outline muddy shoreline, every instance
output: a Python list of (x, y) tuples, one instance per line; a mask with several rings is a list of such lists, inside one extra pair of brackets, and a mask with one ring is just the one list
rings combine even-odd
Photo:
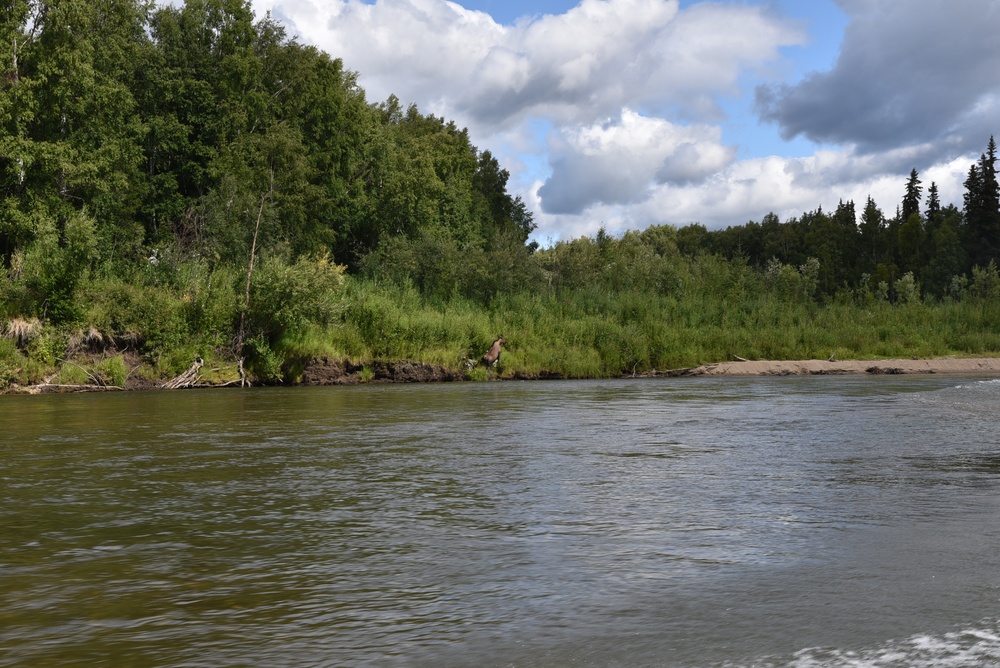
[[(754, 361), (744, 360), (707, 364), (683, 368), (634, 374), (623, 374), (622, 378), (637, 377), (761, 376), (939, 374), (970, 375), (1000, 375), (1000, 358), (947, 358), (911, 359)], [(444, 382), (465, 380), (465, 372), (434, 365), (406, 361), (392, 362), (375, 362), (365, 365), (341, 360), (313, 359), (306, 365), (302, 375), (301, 385), (339, 385), (366, 382)], [(561, 373), (544, 371), (532, 374), (518, 372), (497, 376), (503, 380), (556, 380), (565, 378)], [(362, 380), (363, 369), (369, 369), (370, 379)]]
[[(316, 358), (305, 364), (298, 385), (314, 386), (335, 385), (350, 385), (364, 383), (412, 383), (435, 382), (457, 382), (466, 380), (466, 371), (432, 364), (404, 360), (398, 361), (376, 361), (363, 364), (340, 359)], [(563, 374), (544, 371), (533, 374), (515, 372), (508, 374), (498, 374), (495, 378), (503, 380), (546, 380), (563, 379)]]
[[(683, 368), (634, 374), (622, 374), (622, 378), (812, 376), (926, 374), (1000, 376), (1000, 358), (948, 358), (910, 359), (853, 360), (811, 360), (759, 361), (743, 360), (707, 364)], [(466, 378), (466, 370), (406, 360), (396, 361), (380, 360), (366, 363), (324, 357), (309, 360), (303, 364), (296, 386), (325, 386), (371, 384), (464, 382)], [(2, 390), (0, 394), (27, 394), (148, 390), (162, 389), (169, 379), (153, 380), (136, 375), (130, 376), (122, 386), (94, 384), (82, 385), (64, 385), (48, 382), (30, 386), (13, 385)], [(563, 374), (544, 370), (536, 373), (515, 372), (499, 374), (493, 377), (498, 380), (564, 380)], [(193, 384), (191, 388), (216, 388), (238, 385), (234, 382), (219, 383), (202, 378)]]

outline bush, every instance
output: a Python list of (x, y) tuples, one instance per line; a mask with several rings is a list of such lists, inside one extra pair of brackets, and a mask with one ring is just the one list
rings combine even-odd
[(301, 333), (311, 324), (325, 326), (333, 321), (340, 309), (339, 290), (343, 283), (344, 267), (331, 263), (328, 256), (317, 258), (303, 257), (293, 264), (288, 264), (275, 257), (265, 259), (252, 277), (249, 307), (246, 312), (245, 331), (247, 340), (257, 338), (273, 346), (287, 333)]
[(232, 328), (240, 309), (240, 294), (242, 287), (236, 288), (245, 274), (229, 267), (211, 268), (203, 261), (192, 261), (179, 266), (176, 275), (177, 288), (183, 305), (184, 316), (191, 331), (196, 332), (203, 338), (219, 343), (232, 337)]
[(913, 272), (908, 272), (897, 280), (894, 287), (897, 299), (901, 304), (915, 304), (920, 302), (920, 288), (914, 277)]
[(127, 284), (113, 278), (92, 282), (86, 289), (90, 309), (85, 316), (89, 324), (104, 332), (108, 332), (120, 342), (134, 342), (144, 353), (157, 353), (180, 346), (191, 335), (185, 315), (185, 302), (168, 288)]
[(23, 255), (24, 308), (43, 318), (56, 324), (71, 322), (78, 317), (81, 303), (76, 297), (77, 288), (88, 273), (91, 262), (97, 257), (96, 222), (84, 212), (75, 212), (65, 220), (62, 235), (58, 231), (54, 220), (47, 218), (39, 219), (35, 240)]
[(273, 349), (270, 343), (262, 336), (256, 336), (244, 342), (243, 352), (246, 359), (245, 365), (247, 370), (260, 380), (266, 383), (280, 382), (282, 378), (283, 359)]
[(94, 374), (107, 384), (119, 387), (123, 387), (128, 376), (129, 371), (122, 355), (116, 355), (112, 357), (107, 358), (97, 363), (94, 368)]
[(53, 329), (45, 328), (40, 335), (32, 339), (28, 344), (26, 350), (30, 359), (48, 366), (55, 366), (58, 360), (66, 355), (68, 336)]
[(16, 381), (18, 370), (20, 369), (23, 358), (13, 341), (4, 338), (0, 338), (0, 389), (4, 388)]

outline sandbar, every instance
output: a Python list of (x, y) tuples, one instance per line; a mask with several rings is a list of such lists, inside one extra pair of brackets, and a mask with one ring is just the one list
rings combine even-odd
[(666, 374), (677, 376), (774, 376), (807, 375), (916, 374), (1000, 375), (1000, 358), (934, 358), (924, 359), (902, 358), (904, 359), (760, 361), (743, 360), (702, 365), (673, 371)]

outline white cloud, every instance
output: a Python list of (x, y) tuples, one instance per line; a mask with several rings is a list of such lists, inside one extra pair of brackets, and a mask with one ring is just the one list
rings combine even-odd
[(594, 203), (626, 204), (646, 200), (653, 183), (683, 183), (701, 180), (727, 166), (733, 159), (735, 151), (720, 144), (721, 130), (714, 126), (678, 126), (661, 119), (644, 117), (626, 108), (616, 121), (565, 130), (550, 150), (553, 175), (538, 191), (543, 210), (554, 213), (579, 213)]
[(275, 15), (289, 22), (291, 31), (326, 50), (360, 73), (360, 80), (372, 99), (380, 100), (393, 93), (405, 102), (417, 101), (421, 107), (476, 126), (481, 133), (507, 128), (532, 116), (543, 116), (559, 123), (587, 124), (618, 113), (625, 107), (681, 112), (690, 118), (720, 114), (713, 97), (737, 92), (736, 83), (743, 70), (777, 58), (779, 46), (802, 43), (803, 35), (795, 24), (777, 19), (755, 6), (733, 5), (697, 6), (681, 12), (677, 0), (585, 0), (564, 14), (539, 16), (508, 27), (495, 23), (490, 16), (443, 0), (379, 0), (372, 6), (356, 0), (280, 0), (273, 5)]
[[(527, 17), (512, 25), (499, 25), (488, 15), (442, 0), (254, 0), (259, 14), (268, 8), (295, 33), (356, 69), (371, 101), (383, 100), (390, 94), (468, 127), (476, 145), (490, 149), (513, 174), (510, 183), (535, 211), (539, 240), (593, 234), (602, 225), (612, 230), (666, 223), (681, 225), (697, 221), (713, 228), (742, 224), (773, 211), (783, 219), (821, 206), (831, 210), (842, 197), (862, 206), (870, 193), (890, 216), (894, 211), (910, 168), (917, 167), (926, 186), (937, 180), (943, 203), (961, 204), (961, 181), (995, 125), (1000, 102), (996, 63), (1000, 2), (991, 0), (929, 0), (918, 8), (876, 0), (835, 0), (851, 18), (837, 63), (829, 73), (813, 73), (796, 85), (767, 87), (788, 73), (785, 48), (804, 45), (806, 26), (780, 17), (771, 2), (704, 2), (680, 10), (678, 0), (585, 0), (564, 14)], [(753, 87), (758, 85), (760, 108), (787, 133), (832, 143), (804, 157), (758, 157), (736, 161), (722, 128), (732, 128), (727, 112), (741, 107)]]
[[(743, 224), (751, 220), (759, 222), (766, 214), (774, 212), (783, 221), (819, 207), (832, 213), (840, 201), (854, 201), (859, 215), (868, 197), (872, 197), (888, 217), (893, 215), (904, 194), (906, 177), (892, 172), (872, 172), (865, 168), (854, 171), (854, 165), (871, 163), (847, 149), (821, 152), (806, 158), (768, 157), (739, 161), (714, 174), (704, 183), (675, 184), (669, 183), (652, 187), (644, 201), (636, 204), (613, 206), (598, 204), (588, 208), (583, 216), (541, 214), (540, 226), (549, 232), (538, 235), (539, 240), (569, 238), (585, 234), (592, 235), (602, 226), (613, 232), (644, 228), (653, 224), (668, 224), (680, 226), (698, 222), (713, 230)], [(926, 192), (932, 181), (938, 183), (941, 203), (962, 205), (962, 182), (973, 159), (967, 156), (954, 159), (919, 173)], [(829, 181), (830, 175), (840, 175), (840, 180)]]

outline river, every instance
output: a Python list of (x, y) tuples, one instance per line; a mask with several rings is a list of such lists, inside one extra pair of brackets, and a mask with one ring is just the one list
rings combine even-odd
[(987, 666), (1000, 664), (1000, 381), (968, 377), (715, 378), (560, 382), (508, 382), (0, 397), (0, 666), (799, 666)]

